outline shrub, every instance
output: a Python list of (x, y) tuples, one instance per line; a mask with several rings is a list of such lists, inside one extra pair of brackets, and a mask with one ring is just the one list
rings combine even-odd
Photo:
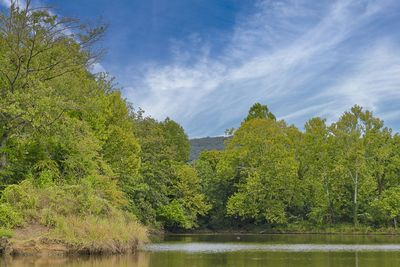
[(13, 207), (7, 204), (1, 203), (0, 204), (0, 228), (10, 229), (22, 224), (23, 220), (23, 219), (20, 213), (16, 211)]
[(30, 180), (25, 180), (17, 185), (11, 185), (6, 187), (2, 194), (1, 200), (3, 203), (7, 203), (13, 207), (18, 210), (28, 210), (35, 209), (37, 201), (37, 197), (34, 186)]
[(50, 236), (57, 239), (61, 239), (74, 246), (77, 252), (96, 253), (100, 252), (115, 253), (125, 252), (135, 248), (142, 243), (147, 242), (147, 232), (145, 228), (138, 223), (130, 215), (119, 212), (110, 217), (105, 218), (96, 216), (90, 216), (82, 217), (76, 216), (58, 217), (55, 227), (50, 234)]
[(185, 211), (183, 207), (177, 200), (173, 200), (172, 202), (167, 205), (162, 206), (158, 211), (158, 215), (160, 220), (164, 222), (164, 226), (168, 228), (174, 228), (181, 227), (187, 229), (188, 229), (192, 226), (190, 221), (186, 214), (185, 215)]

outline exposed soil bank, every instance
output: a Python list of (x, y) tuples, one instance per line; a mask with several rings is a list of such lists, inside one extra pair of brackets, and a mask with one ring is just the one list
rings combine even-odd
[(33, 240), (21, 241), (17, 241), (13, 239), (5, 238), (0, 238), (0, 255), (25, 256), (61, 256), (75, 254), (83, 254), (87, 255), (92, 254), (110, 254), (133, 253), (138, 249), (138, 245), (139, 244), (135, 243), (130, 246), (120, 246), (117, 244), (113, 245), (112, 249), (93, 247), (88, 247), (68, 244), (60, 240), (51, 240), (44, 237), (39, 239)]
[(53, 256), (77, 254), (83, 254), (87, 255), (92, 254), (110, 254), (133, 253), (139, 248), (139, 242), (126, 242), (122, 244), (119, 242), (111, 240), (106, 244), (98, 245), (85, 245), (73, 244), (60, 240), (49, 238), (49, 229), (40, 225), (34, 224), (24, 228), (16, 229), (13, 237), (11, 238), (4, 237), (0, 238), (0, 255), (25, 256)]

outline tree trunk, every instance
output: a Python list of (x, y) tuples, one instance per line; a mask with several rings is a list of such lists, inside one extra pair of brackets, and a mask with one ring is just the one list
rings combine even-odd
[(394, 228), (397, 229), (397, 217), (395, 217), (393, 218), (394, 222)]
[(4, 152), (8, 138), (8, 132), (6, 131), (4, 131), (1, 137), (0, 144), (0, 169), (4, 168), (7, 164), (7, 155), (5, 151)]
[(328, 214), (329, 218), (328, 218), (327, 222), (332, 225), (334, 222), (333, 223), (334, 214), (333, 205), (331, 199), (329, 190), (328, 185), (326, 190), (328, 205)]
[(358, 225), (358, 174), (357, 171), (355, 175), (354, 186), (354, 215), (353, 213), (354, 226), (357, 227)]
[(326, 171), (324, 167), (323, 177), (324, 185), (326, 192), (325, 190), (327, 200), (328, 208), (327, 213), (328, 211), (328, 217), (326, 222), (332, 225), (333, 223), (334, 214), (333, 205), (331, 199), (331, 198), (328, 181), (327, 182)]
[(384, 188), (384, 177), (383, 177), (380, 175), (378, 175), (377, 183), (378, 187), (377, 185), (378, 191), (378, 196), (381, 196)]

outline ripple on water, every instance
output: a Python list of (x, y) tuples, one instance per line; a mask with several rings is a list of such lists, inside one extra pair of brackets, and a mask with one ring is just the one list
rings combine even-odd
[(218, 243), (187, 243), (179, 244), (162, 243), (158, 244), (149, 244), (142, 249), (146, 251), (157, 252), (170, 251), (192, 253), (220, 253), (227, 252), (250, 251), (260, 251), (293, 252), (329, 252), (352, 251), (400, 251), (400, 244), (369, 245), (329, 244), (325, 245), (317, 244), (276, 244), (272, 245), (264, 244), (240, 244)]

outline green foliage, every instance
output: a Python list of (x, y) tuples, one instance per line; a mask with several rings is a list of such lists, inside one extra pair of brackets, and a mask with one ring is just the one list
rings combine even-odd
[(2, 192), (1, 201), (8, 204), (13, 206), (16, 210), (30, 210), (35, 209), (38, 201), (38, 197), (35, 192), (32, 181), (27, 179), (22, 182), (18, 185), (11, 185), (5, 188), (6, 189)]
[[(180, 225), (184, 228), (192, 228), (197, 226), (197, 216), (204, 216), (210, 208), (210, 205), (206, 203), (204, 194), (201, 193), (201, 187), (199, 178), (195, 169), (191, 166), (180, 163), (173, 166), (173, 170), (172, 183), (169, 192), (172, 197), (173, 206), (177, 207), (177, 202), (180, 206), (179, 210), (184, 210), (184, 218)], [(178, 211), (178, 215), (181, 216), (180, 211)], [(171, 204), (169, 203), (167, 206)]]
[(234, 166), (239, 162), (236, 160), (235, 153), (226, 153), (222, 151), (205, 151), (200, 154), (199, 159), (194, 164), (195, 167), (201, 180), (202, 189), (206, 197), (208, 203), (212, 203), (212, 206), (207, 215), (208, 216), (203, 217), (201, 223), (208, 226), (208, 227), (218, 229), (218, 228), (227, 227), (235, 223), (226, 217), (226, 206), (229, 198), (236, 190), (235, 181), (238, 176)]
[(388, 222), (393, 220), (395, 228), (396, 226), (397, 228), (397, 220), (400, 214), (400, 188), (398, 187), (394, 187), (384, 191), (380, 199), (376, 199), (372, 204), (372, 207), (375, 208), (378, 212), (378, 213), (374, 215), (379, 218), (379, 215), (382, 215), (384, 221)]
[[(80, 133), (87, 130), (85, 123), (74, 120), (70, 115), (75, 111), (85, 109), (83, 99), (90, 99), (96, 83), (86, 67), (93, 59), (94, 54), (91, 48), (91, 42), (86, 42), (78, 39), (85, 39), (96, 40), (101, 34), (101, 30), (85, 32), (85, 28), (77, 24), (74, 20), (60, 19), (50, 14), (47, 10), (26, 8), (22, 8), (12, 5), (9, 15), (0, 14), (0, 122), (0, 168), (1, 180), (7, 184), (19, 182), (37, 160), (43, 160), (50, 156), (55, 157), (54, 145), (62, 145), (62, 140), (57, 140), (62, 136), (67, 142), (74, 138), (74, 143), (65, 143), (67, 152), (71, 152), (72, 146), (77, 145), (77, 148), (91, 147), (90, 140), (86, 139), (87, 135)], [(81, 29), (83, 30), (78, 34), (81, 38), (63, 33), (63, 27)], [(67, 168), (71, 168), (71, 164), (77, 163), (74, 158), (62, 158)], [(85, 144), (78, 144), (82, 137)], [(86, 167), (86, 160), (81, 167)]]
[(137, 213), (142, 221), (149, 224), (160, 225), (172, 230), (179, 228), (184, 228), (186, 229), (196, 227), (198, 217), (205, 215), (209, 208), (204, 195), (201, 192), (201, 187), (200, 180), (195, 169), (185, 163), (189, 160), (189, 141), (182, 127), (175, 122), (167, 118), (165, 121), (159, 122), (151, 118), (142, 116), (141, 112), (131, 114), (135, 121), (135, 135), (138, 137), (141, 148), (141, 157), (140, 180), (141, 186), (132, 195), (132, 199), (137, 200)]
[(13, 231), (9, 229), (5, 229), (0, 227), (0, 238), (4, 237), (9, 238), (13, 237)]
[(297, 176), (298, 164), (295, 158), (295, 151), (288, 136), (286, 125), (271, 119), (253, 119), (246, 122), (236, 131), (234, 136), (228, 146), (228, 150), (236, 151), (239, 165), (235, 167), (240, 169), (240, 177), (237, 185), (238, 191), (231, 196), (228, 202), (227, 207), (228, 215), (238, 215), (243, 218), (251, 218), (257, 220), (265, 220), (270, 223), (275, 224), (285, 223), (287, 221), (286, 208), (291, 205), (296, 205), (297, 192), (299, 181)]
[(190, 148), (190, 144), (188, 138), (183, 129), (180, 125), (171, 119), (167, 118), (161, 124), (163, 133), (165, 137), (166, 143), (166, 147), (169, 151), (168, 152), (172, 157), (173, 160), (180, 162), (186, 162), (189, 160)]
[(27, 179), (17, 185), (8, 186), (4, 191), (2, 195), (1, 202), (4, 208), (12, 207), (15, 214), (20, 214), (25, 221), (53, 222), (57, 216), (64, 216), (77, 215), (84, 216), (89, 215), (106, 216), (110, 214), (127, 203), (124, 196), (117, 186), (115, 182), (104, 177), (87, 177), (78, 184), (68, 184), (62, 185), (49, 184), (45, 186), (35, 184), (32, 179)]
[(21, 215), (10, 205), (8, 204), (0, 203), (0, 228), (7, 229), (13, 228), (22, 224), (23, 220)]
[[(83, 246), (117, 242), (120, 246), (129, 246), (140, 239), (145, 240), (145, 229), (138, 224), (134, 212), (136, 204), (129, 194), (141, 185), (138, 181), (140, 165), (140, 145), (135, 136), (129, 106), (106, 74), (92, 74), (89, 69), (97, 54), (92, 45), (102, 34), (104, 27), (89, 28), (72, 19), (57, 18), (45, 9), (26, 7), (22, 8), (12, 5), (9, 14), (0, 14), (0, 182), (1, 188), (0, 213), (0, 227), (5, 230), (38, 223), (49, 228), (55, 237), (74, 244), (65, 230), (67, 226), (80, 239), (76, 242)], [(99, 243), (92, 239), (93, 235), (99, 235)]]
[(172, 200), (171, 202), (166, 205), (160, 207), (158, 211), (158, 215), (160, 220), (164, 221), (164, 226), (170, 229), (172, 229), (180, 227), (186, 229), (188, 229), (192, 227), (192, 225), (185, 213), (184, 206), (176, 200)]

